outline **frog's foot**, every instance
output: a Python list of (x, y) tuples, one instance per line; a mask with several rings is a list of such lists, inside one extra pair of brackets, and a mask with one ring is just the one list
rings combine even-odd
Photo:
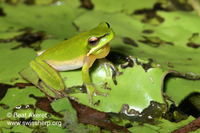
[(89, 101), (91, 105), (93, 102), (93, 95), (96, 95), (94, 96), (99, 95), (108, 97), (108, 94), (107, 93), (103, 93), (98, 91), (93, 84), (87, 84), (86, 86), (88, 95), (89, 97)]

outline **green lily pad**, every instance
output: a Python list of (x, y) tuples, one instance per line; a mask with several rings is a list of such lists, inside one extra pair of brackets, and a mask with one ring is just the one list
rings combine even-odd
[(186, 120), (184, 120), (178, 123), (173, 123), (168, 121), (164, 119), (163, 118), (162, 123), (158, 124), (157, 126), (161, 127), (162, 128), (157, 131), (161, 132), (165, 132), (168, 133), (166, 132), (170, 133), (177, 129), (178, 129), (186, 125), (194, 120), (195, 119), (191, 116)]
[[(3, 26), (0, 31), (3, 32), (7, 31), (9, 27), (13, 27), (14, 29), (12, 30), (16, 30), (21, 29), (27, 27), (31, 27), (38, 31), (45, 31), (49, 36), (49, 34), (54, 36), (55, 37), (64, 39), (65, 38), (71, 37), (77, 34), (75, 27), (72, 24), (72, 20), (80, 13), (85, 10), (74, 10), (74, 8), (76, 8), (80, 5), (76, 4), (61, 4), (58, 9), (58, 5), (46, 6), (31, 6), (31, 8), (28, 6), (21, 4), (16, 6), (19, 8), (15, 8), (14, 6), (3, 3), (0, 6), (4, 8), (4, 12), (7, 14), (6, 17), (0, 17), (0, 21)], [(59, 31), (66, 31), (64, 35), (63, 32)], [(20, 19), (22, 18), (27, 18), (25, 19)]]
[[(134, 67), (132, 68), (127, 68), (123, 70), (120, 67), (119, 69), (124, 73), (116, 78), (117, 81), (117, 85), (115, 85), (110, 74), (109, 78), (104, 68), (97, 70), (98, 66), (97, 67), (92, 73), (91, 75), (93, 83), (97, 84), (102, 82), (106, 83), (107, 88), (111, 88), (110, 89), (102, 89), (105, 87), (101, 85), (97, 86), (98, 90), (104, 93), (108, 93), (109, 95), (108, 97), (98, 96), (98, 95), (93, 97), (93, 101), (95, 104), (98, 100), (99, 101), (101, 102), (97, 106), (91, 105), (89, 104), (88, 95), (83, 93), (71, 94), (70, 95), (75, 97), (78, 98), (78, 101), (83, 104), (99, 110), (101, 111), (110, 112), (114, 112), (118, 113), (121, 109), (123, 104), (128, 104), (130, 108), (140, 112), (150, 104), (150, 101), (156, 101), (160, 103), (164, 103), (161, 90), (162, 80), (162, 76), (165, 75), (166, 71), (161, 70), (163, 69), (155, 68), (150, 69), (146, 72), (141, 66), (142, 65), (137, 65), (135, 61), (134, 63)], [(68, 72), (62, 72), (61, 71), (63, 77), (66, 73), (65, 77), (69, 76)], [(68, 82), (71, 82), (76, 81), (70, 77)], [(127, 77), (129, 78), (124, 78)]]
[(133, 13), (136, 10), (146, 8), (152, 8), (156, 1), (157, 0), (150, 0), (152, 1), (146, 0), (142, 2), (141, 2), (134, 0), (133, 1), (127, 0), (120, 1), (110, 0), (109, 1), (105, 0), (98, 1), (92, 0), (92, 2), (95, 6), (94, 5), (94, 10), (108, 12), (114, 13), (112, 12), (118, 12), (122, 11), (129, 14)]
[(192, 93), (196, 92), (200, 92), (199, 88), (200, 82), (199, 80), (188, 80), (181, 78), (173, 77), (175, 78), (170, 78), (166, 80), (165, 85), (166, 83), (165, 89), (166, 87), (165, 92), (176, 104), (176, 105), (180, 105), (178, 104), (186, 97), (184, 96), (188, 96)]
[[(43, 93), (38, 89), (33, 86), (30, 87), (25, 87), (28, 89), (17, 89), (19, 88), (8, 89), (8, 90), (5, 97), (0, 101), (0, 103), (5, 104), (11, 109), (12, 109), (23, 104), (23, 105), (27, 105), (31, 104), (34, 105), (36, 100), (28, 96), (31, 94), (35, 95), (36, 96), (43, 96), (44, 98), (45, 94)], [(17, 101), (15, 100), (18, 99)]]
[[(21, 118), (26, 118), (24, 119), (30, 118), (29, 115), (31, 112), (32, 114), (34, 110), (31, 108), (28, 107), (31, 105), (35, 105), (36, 100), (28, 96), (31, 94), (35, 95), (36, 96), (46, 96), (42, 92), (33, 86), (29, 87), (26, 88), (28, 89), (20, 89), (16, 88), (8, 89), (8, 90), (5, 97), (0, 101), (1, 104), (7, 107), (8, 108), (5, 108), (1, 107), (0, 110), (0, 128), (4, 131), (6, 132), (8, 129), (5, 128), (12, 128), (13, 131), (21, 131), (25, 130), (29, 131), (33, 129), (27, 128), (21, 125), (20, 124), (18, 120)], [(22, 106), (26, 106), (26, 108), (22, 109)], [(17, 127), (18, 128), (13, 128), (13, 127)], [(17, 126), (14, 125), (19, 125)]]
[(10, 132), (31, 132), (34, 130), (32, 129), (31, 129), (25, 126), (21, 126), (17, 125), (19, 126), (15, 126), (11, 129), (9, 129), (3, 128), (2, 131), (3, 133)]

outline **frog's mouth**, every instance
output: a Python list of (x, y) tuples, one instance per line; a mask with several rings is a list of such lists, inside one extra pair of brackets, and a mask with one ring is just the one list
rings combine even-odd
[(106, 44), (100, 47), (98, 47), (94, 48), (87, 53), (87, 57), (88, 56), (92, 54), (96, 55), (96, 54), (100, 53), (102, 49), (105, 49), (103, 48), (107, 45), (109, 45), (109, 43), (106, 43)]
[(89, 53), (91, 52), (87, 53), (87, 56), (92, 55), (93, 55), (97, 58), (103, 58), (107, 56), (110, 51), (110, 47), (109, 43), (105, 43), (107, 44), (103, 46), (99, 49), (95, 51), (97, 52), (93, 53)]

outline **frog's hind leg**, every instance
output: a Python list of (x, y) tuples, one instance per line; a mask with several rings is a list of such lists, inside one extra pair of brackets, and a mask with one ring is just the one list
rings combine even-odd
[(57, 71), (45, 62), (40, 60), (37, 61), (33, 60), (30, 63), (30, 65), (31, 67), (41, 80), (51, 89), (53, 89), (57, 91), (63, 91), (65, 87), (64, 83)]

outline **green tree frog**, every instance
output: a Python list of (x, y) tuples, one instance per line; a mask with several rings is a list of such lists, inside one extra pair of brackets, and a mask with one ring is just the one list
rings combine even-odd
[(110, 28), (109, 24), (105, 22), (101, 22), (96, 28), (75, 36), (72, 38), (59, 43), (43, 51), (37, 53), (38, 58), (37, 56), (36, 60), (32, 60), (30, 63), (31, 68), (32, 68), (37, 75), (52, 91), (56, 92), (60, 92), (64, 90), (65, 86), (63, 81), (58, 73), (58, 71), (65, 71), (77, 69), (82, 67), (82, 78), (84, 83), (86, 87), (89, 98), (90, 104), (92, 104), (92, 98), (94, 94), (101, 95), (105, 95), (97, 90), (91, 81), (89, 74), (89, 69), (92, 65), (96, 59), (98, 59), (106, 57), (110, 51), (110, 48), (109, 43), (114, 37), (114, 33), (112, 29)]

